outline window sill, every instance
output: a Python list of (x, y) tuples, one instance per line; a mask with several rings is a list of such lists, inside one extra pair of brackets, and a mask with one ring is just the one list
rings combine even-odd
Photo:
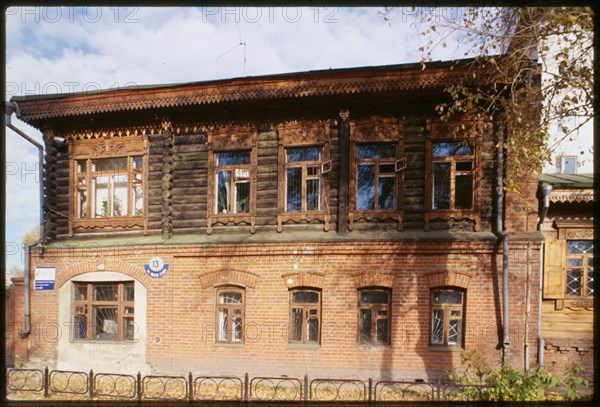
[(453, 346), (433, 345), (429, 345), (428, 351), (433, 352), (463, 352), (464, 350), (461, 346), (455, 345), (457, 346)]
[(139, 341), (135, 340), (119, 341), (115, 340), (97, 339), (74, 339), (69, 342), (73, 344), (86, 344), (109, 345), (134, 345)]
[(215, 347), (220, 348), (242, 348), (244, 347), (244, 343), (227, 343), (215, 342), (214, 345)]
[(320, 348), (320, 344), (314, 343), (288, 343), (287, 347), (289, 348), (287, 349), (316, 349)]

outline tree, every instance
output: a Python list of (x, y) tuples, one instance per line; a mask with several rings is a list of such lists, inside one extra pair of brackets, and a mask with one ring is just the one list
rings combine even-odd
[[(505, 186), (508, 190), (518, 190), (517, 182), (524, 174), (539, 171), (545, 162), (549, 162), (553, 151), (562, 141), (573, 137), (579, 129), (593, 119), (593, 10), (585, 7), (555, 8), (524, 7), (520, 8), (461, 8), (449, 13), (415, 13), (415, 23), (427, 39), (426, 45), (420, 48), (424, 70), (438, 47), (446, 48), (450, 38), (460, 41), (465, 56), (474, 56), (472, 74), (476, 76), (486, 71), (486, 81), (478, 85), (459, 84), (448, 88), (452, 101), (436, 106), (443, 120), (458, 115), (493, 115), (508, 126), (505, 141), (511, 164), (507, 170)], [(573, 128), (563, 125), (564, 119), (579, 117), (579, 124)], [(557, 139), (550, 140), (551, 127), (560, 127), (561, 133)]]

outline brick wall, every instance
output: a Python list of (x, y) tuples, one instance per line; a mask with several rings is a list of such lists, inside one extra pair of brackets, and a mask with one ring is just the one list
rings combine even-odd
[[(478, 349), (492, 365), (501, 363), (502, 299), (502, 255), (495, 241), (476, 242), (412, 242), (231, 245), (176, 245), (81, 249), (46, 249), (45, 253), (32, 259), (32, 270), (36, 265), (57, 266), (56, 291), (32, 291), (32, 333), (29, 338), (30, 362), (53, 366), (57, 359), (56, 334), (69, 334), (65, 327), (57, 327), (57, 290), (66, 281), (81, 273), (101, 270), (121, 272), (139, 280), (147, 289), (147, 360), (157, 372), (192, 372), (209, 374), (300, 375), (306, 373), (328, 377), (400, 377), (431, 378), (441, 376), (450, 367), (459, 363), (461, 353), (432, 351), (429, 347), (430, 321), (430, 286), (438, 284), (452, 284), (467, 288), (465, 332), (465, 350)], [(531, 365), (535, 365), (537, 350), (537, 283), (539, 268), (538, 244), (511, 243), (510, 280), (509, 284), (510, 300), (511, 357), (513, 365), (523, 368), (525, 335), (529, 338)], [(390, 285), (392, 290), (391, 347), (357, 346), (357, 284)], [(322, 289), (321, 344), (317, 347), (301, 347), (288, 344), (286, 329), (289, 319), (289, 294), (290, 278), (294, 283), (310, 284)], [(215, 315), (215, 285), (220, 283), (245, 285), (245, 327), (246, 341), (243, 346), (219, 346), (214, 343)], [(152, 279), (143, 271), (150, 258), (158, 255), (171, 266), (162, 278)], [(80, 368), (86, 371), (85, 360)]]

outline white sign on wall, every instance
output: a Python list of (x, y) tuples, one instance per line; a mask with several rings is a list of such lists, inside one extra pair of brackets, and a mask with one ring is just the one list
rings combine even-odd
[(56, 271), (56, 267), (35, 267), (34, 290), (54, 290)]

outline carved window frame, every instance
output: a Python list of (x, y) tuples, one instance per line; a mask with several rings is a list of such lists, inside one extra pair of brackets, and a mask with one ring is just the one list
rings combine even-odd
[[(426, 134), (425, 157), (426, 162), (425, 181), (425, 199), (424, 222), (424, 230), (429, 231), (431, 220), (438, 219), (454, 220), (467, 219), (474, 221), (474, 231), (479, 231), (481, 223), (481, 176), (482, 172), (481, 155), (481, 147), (483, 140), (483, 122), (481, 118), (464, 119), (447, 122), (426, 118)], [(433, 158), (433, 143), (446, 141), (451, 142), (470, 142), (473, 146), (473, 209), (433, 209), (433, 170), (434, 162), (439, 161)], [(451, 190), (451, 196), (455, 196), (455, 191)]]
[[(387, 118), (374, 116), (368, 119), (350, 121), (349, 125), (350, 129), (349, 193), (348, 226), (349, 230), (353, 230), (355, 222), (359, 220), (392, 219), (397, 221), (397, 230), (403, 230), (404, 216), (404, 169), (406, 165), (406, 159), (404, 153), (404, 120), (396, 118)], [(362, 144), (374, 144), (377, 143), (396, 143), (396, 156), (393, 162), (396, 167), (396, 210), (382, 210), (378, 209), (368, 210), (357, 210), (358, 181), (358, 146)]]
[[(69, 213), (68, 230), (69, 238), (73, 236), (75, 229), (80, 228), (85, 229), (113, 227), (142, 227), (145, 236), (148, 232), (148, 136), (112, 137), (108, 136), (91, 140), (78, 140), (70, 139), (68, 144), (70, 181), (69, 186)], [(78, 218), (77, 213), (78, 176), (77, 171), (77, 160), (87, 160), (85, 180), (86, 187), (89, 191), (91, 187), (90, 168), (89, 162), (96, 159), (127, 158), (128, 162), (128, 192), (129, 196), (132, 190), (134, 174), (131, 161), (134, 156), (141, 156), (143, 161), (142, 167), (143, 214), (138, 216), (127, 216), (96, 218), (91, 218), (89, 210), (88, 217), (84, 219)]]
[[(328, 164), (330, 169), (330, 121), (321, 121), (317, 122), (294, 122), (277, 125), (278, 133), (278, 197), (277, 220), (277, 231), (281, 232), (283, 228), (283, 223), (290, 222), (298, 223), (303, 221), (309, 222), (318, 220), (324, 223), (324, 231), (329, 231), (330, 223), (330, 185), (329, 170), (325, 174), (323, 170)], [(321, 194), (321, 209), (316, 211), (306, 211), (290, 212), (286, 211), (286, 176), (287, 162), (286, 149), (298, 147), (321, 147), (321, 159), (320, 178), (322, 183)]]
[[(257, 142), (258, 138), (256, 130), (252, 128), (243, 126), (229, 126), (231, 127), (221, 128), (208, 133), (208, 166), (207, 195), (207, 224), (206, 233), (211, 235), (213, 225), (220, 223), (226, 225), (230, 223), (237, 224), (245, 223), (250, 226), (250, 233), (254, 233), (256, 228), (257, 163)], [(250, 163), (247, 167), (250, 171), (250, 205), (248, 213), (238, 213), (220, 214), (216, 213), (216, 173), (217, 169), (216, 162), (216, 153), (223, 152), (232, 152), (234, 151), (250, 151)]]

